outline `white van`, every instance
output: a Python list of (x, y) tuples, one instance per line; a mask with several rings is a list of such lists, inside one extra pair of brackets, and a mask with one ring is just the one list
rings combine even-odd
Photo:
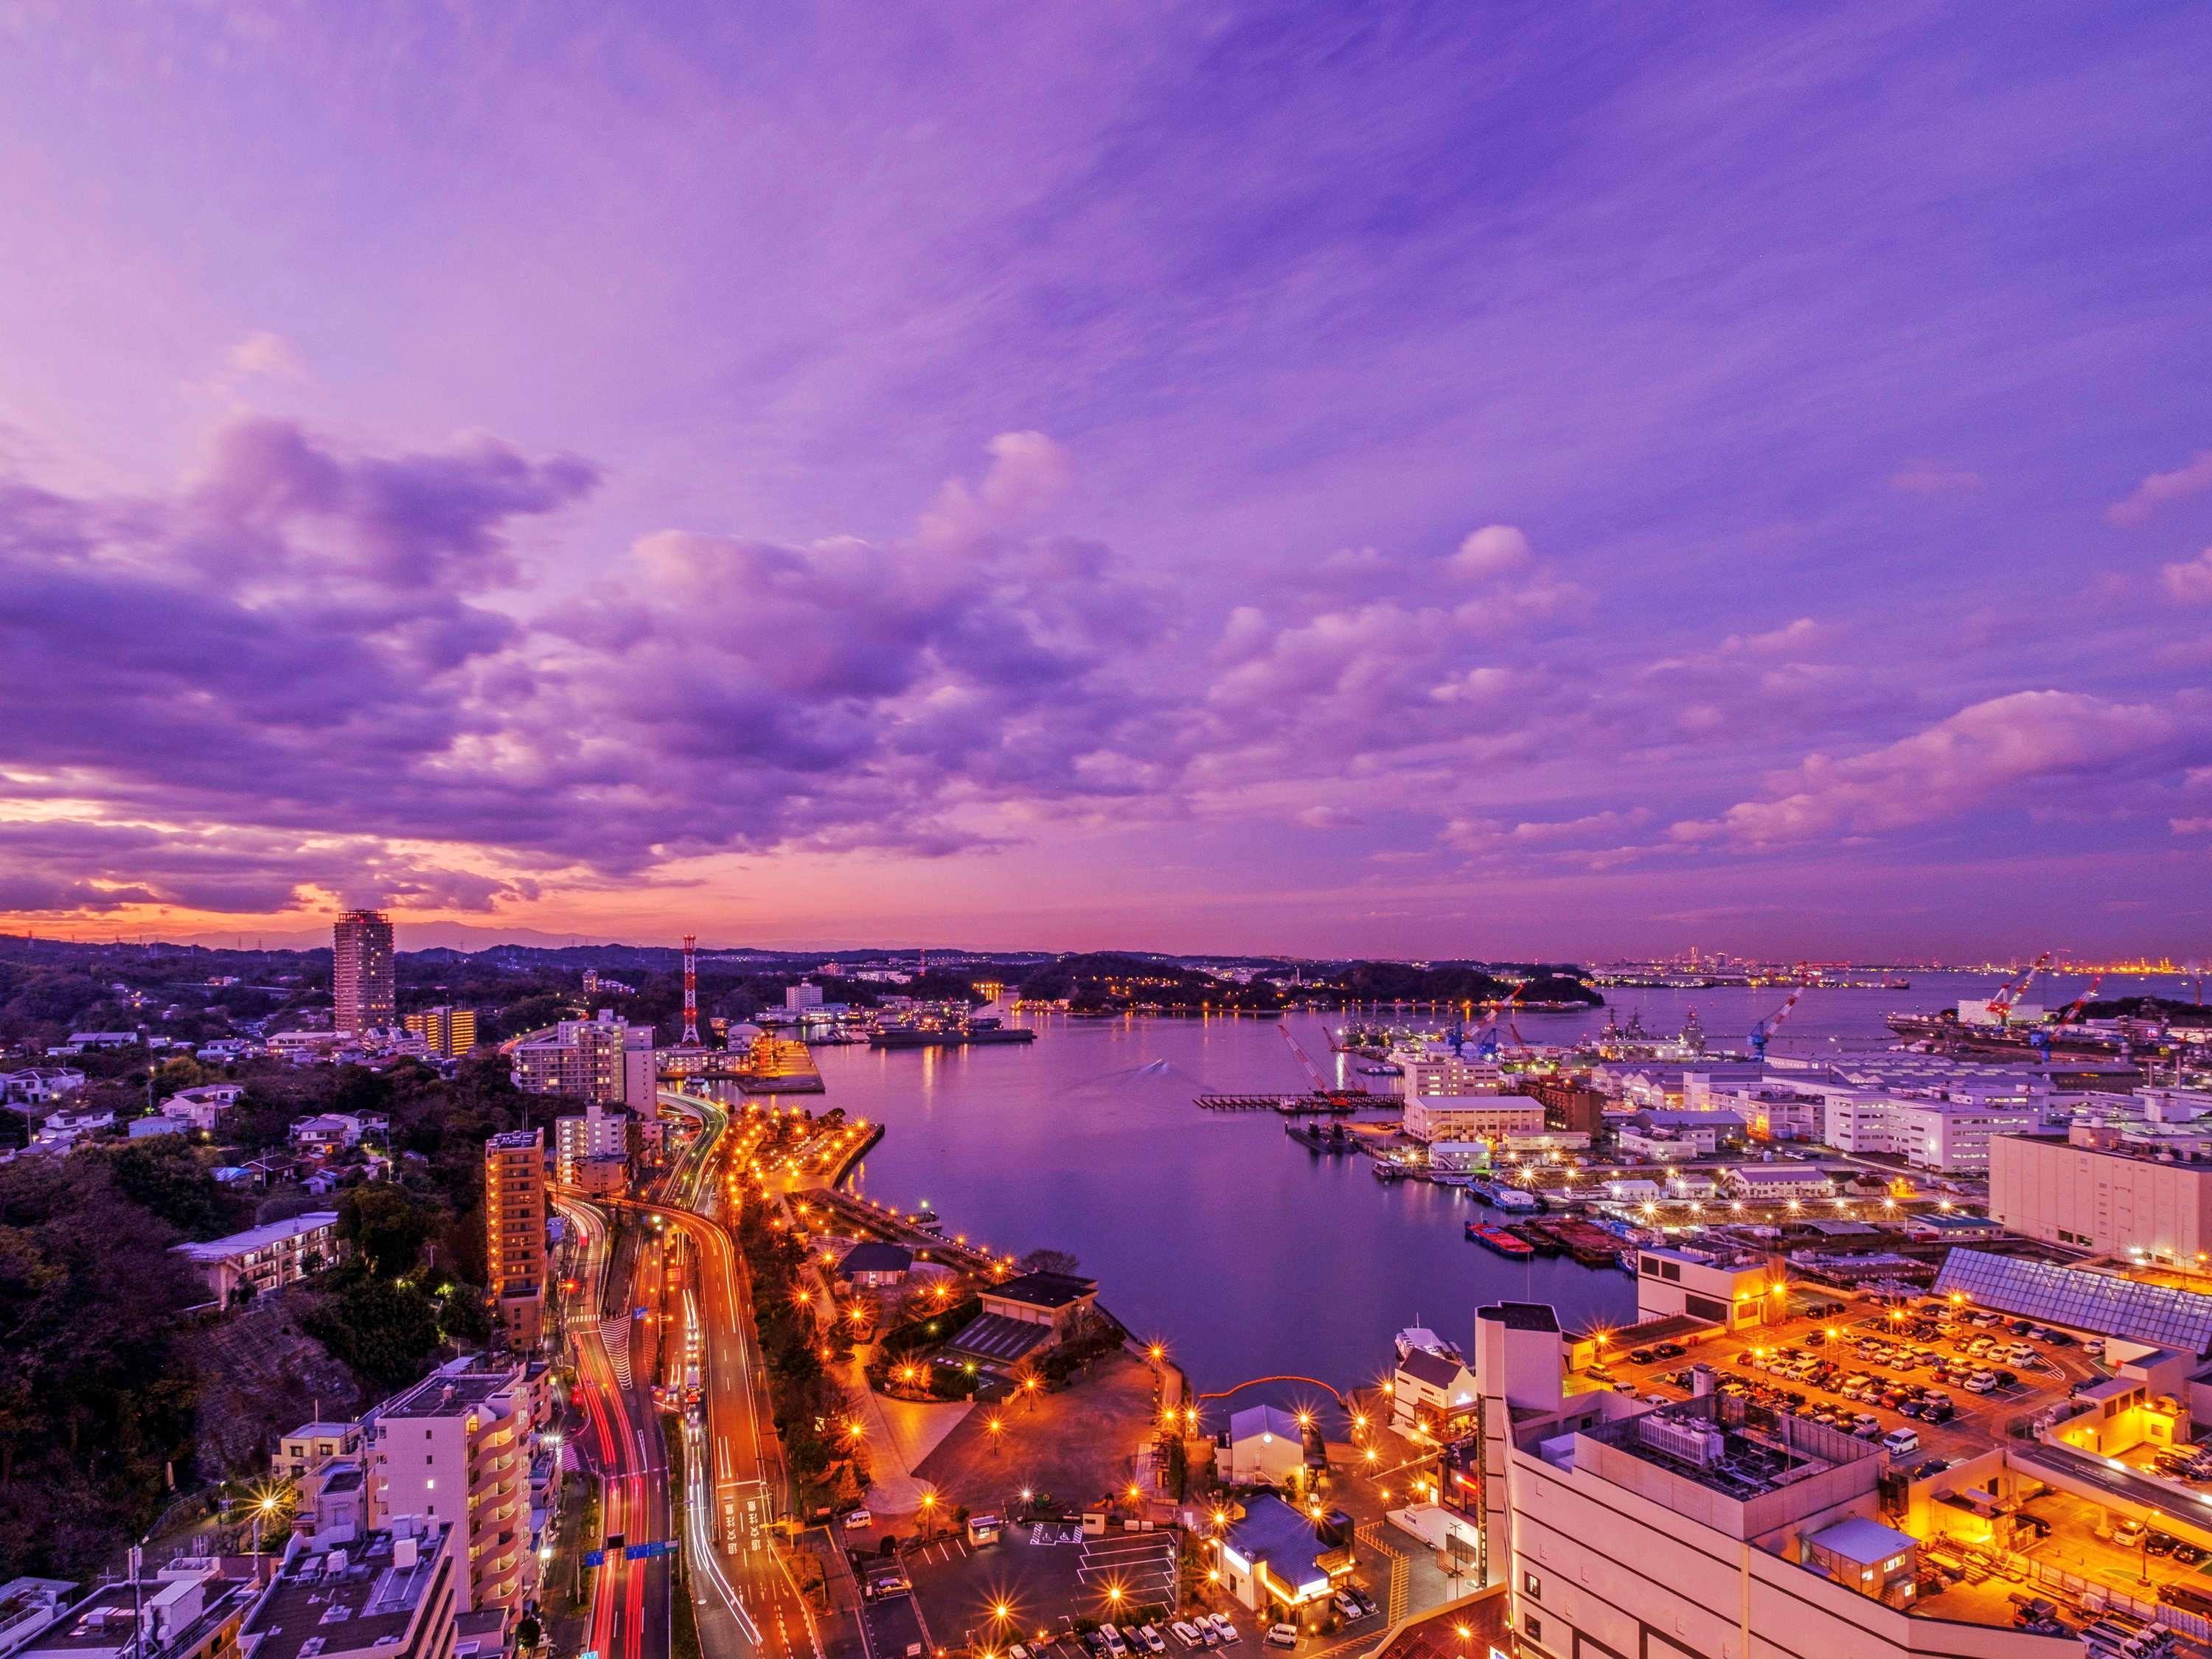
[(1885, 1434), (1881, 1438), (1881, 1443), (1885, 1449), (1896, 1457), (1908, 1456), (1919, 1452), (1921, 1443), (1917, 1431), (1910, 1428), (1900, 1428)]

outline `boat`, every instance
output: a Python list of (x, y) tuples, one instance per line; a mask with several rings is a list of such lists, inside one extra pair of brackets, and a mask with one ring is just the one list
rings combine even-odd
[(1555, 1256), (1560, 1255), (1564, 1248), (1557, 1239), (1540, 1229), (1539, 1224), (1515, 1224), (1504, 1230), (1528, 1245), (1539, 1256)]
[(1470, 1222), (1466, 1228), (1465, 1236), (1471, 1242), (1480, 1243), (1498, 1255), (1511, 1259), (1522, 1260), (1533, 1258), (1536, 1253), (1531, 1245), (1504, 1229)]
[(868, 1039), (871, 1048), (900, 1049), (947, 1046), (976, 1046), (1035, 1042), (1036, 1032), (1027, 1028), (956, 1026), (952, 1027), (894, 1027), (878, 1030)]

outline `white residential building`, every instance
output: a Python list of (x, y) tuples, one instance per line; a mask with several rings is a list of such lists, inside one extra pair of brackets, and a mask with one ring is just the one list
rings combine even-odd
[(568, 1095), (605, 1104), (628, 1104), (642, 1110), (653, 1110), (656, 1098), (657, 1060), (652, 1025), (634, 1025), (603, 1009), (593, 1020), (563, 1021), (554, 1027), (526, 1035), (505, 1044), (516, 1085), (527, 1092)]
[(1222, 1462), (1228, 1485), (1257, 1485), (1295, 1488), (1304, 1481), (1306, 1468), (1305, 1433), (1294, 1417), (1275, 1407), (1258, 1404), (1231, 1414)]
[(1836, 1195), (1833, 1178), (1816, 1166), (1794, 1162), (1786, 1164), (1744, 1165), (1729, 1170), (1722, 1176), (1723, 1188), (1733, 1196), (1753, 1201), (1829, 1199)]
[(458, 1606), (463, 1610), (494, 1607), (516, 1610), (536, 1591), (538, 1562), (533, 1538), (529, 1474), (536, 1425), (526, 1369), (520, 1365), (481, 1371), (460, 1359), (378, 1407), (367, 1421), (366, 1452), (370, 1525), (385, 1525), (393, 1517), (416, 1514), (452, 1524), (459, 1534), (456, 1556), (468, 1565), (459, 1584)]
[(0, 1074), (0, 1101), (9, 1104), (37, 1106), (47, 1104), (84, 1088), (87, 1079), (85, 1073), (70, 1067), (34, 1066)]
[(1495, 1094), (1502, 1091), (1504, 1071), (1495, 1061), (1480, 1060), (1455, 1053), (1445, 1046), (1425, 1046), (1395, 1048), (1389, 1058), (1399, 1067), (1398, 1092), (1406, 1097)]
[(635, 1117), (626, 1109), (608, 1110), (594, 1101), (583, 1114), (562, 1116), (555, 1120), (554, 1153), (555, 1179), (566, 1186), (576, 1184), (580, 1169), (588, 1160), (629, 1158)]
[(227, 1304), (245, 1292), (258, 1294), (276, 1290), (342, 1258), (345, 1247), (338, 1234), (337, 1212), (315, 1211), (212, 1241), (185, 1243), (171, 1247), (201, 1272), (211, 1301)]
[(198, 1129), (210, 1131), (216, 1127), (222, 1114), (234, 1105), (245, 1093), (245, 1085), (230, 1082), (199, 1085), (179, 1091), (162, 1104), (162, 1115), (184, 1120)]

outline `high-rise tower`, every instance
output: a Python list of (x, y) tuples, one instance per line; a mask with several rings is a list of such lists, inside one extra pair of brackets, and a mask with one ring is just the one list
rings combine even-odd
[(332, 984), (334, 1030), (358, 1034), (397, 1024), (392, 925), (387, 915), (380, 911), (359, 909), (343, 912), (335, 925)]
[(696, 935), (687, 934), (683, 938), (684, 955), (684, 1024), (681, 1042), (686, 1047), (698, 1047), (696, 954)]

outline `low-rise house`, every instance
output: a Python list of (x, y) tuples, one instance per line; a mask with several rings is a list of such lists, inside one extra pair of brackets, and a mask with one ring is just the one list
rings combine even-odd
[(135, 1140), (164, 1134), (192, 1133), (195, 1127), (186, 1120), (161, 1114), (154, 1114), (131, 1120), (127, 1126), (128, 1138)]
[(1256, 1405), (1231, 1414), (1221, 1452), (1220, 1466), (1230, 1486), (1264, 1486), (1297, 1489), (1305, 1480), (1307, 1466), (1304, 1430), (1292, 1415), (1272, 1405)]
[(345, 1114), (323, 1114), (295, 1120), (289, 1128), (290, 1144), (304, 1151), (324, 1156), (358, 1144), (368, 1129), (362, 1117)]
[(346, 1248), (337, 1231), (338, 1215), (333, 1211), (315, 1211), (212, 1241), (184, 1243), (171, 1247), (200, 1271), (212, 1301), (223, 1305), (283, 1287), (341, 1259)]
[(1242, 1605), (1268, 1618), (1285, 1614), (1296, 1620), (1297, 1607), (1326, 1600), (1355, 1566), (1349, 1537), (1338, 1544), (1324, 1539), (1313, 1517), (1269, 1493), (1253, 1498), (1245, 1512), (1215, 1543), (1215, 1553), (1224, 1586)]
[(881, 1289), (896, 1285), (904, 1280), (913, 1266), (913, 1253), (902, 1246), (878, 1241), (866, 1241), (854, 1245), (837, 1264), (837, 1275), (860, 1289)]
[(184, 1119), (196, 1128), (210, 1131), (216, 1127), (223, 1113), (237, 1103), (246, 1091), (243, 1084), (219, 1083), (196, 1086), (180, 1091), (163, 1103), (161, 1109), (165, 1115)]
[(1064, 1336), (1096, 1304), (1097, 1280), (1074, 1275), (1049, 1272), (1033, 1272), (980, 1290), (982, 1314), (1051, 1328), (1056, 1339)]
[(12, 1105), (44, 1106), (85, 1087), (87, 1074), (73, 1067), (33, 1066), (0, 1074), (0, 1101)]
[(135, 1046), (143, 1040), (140, 1033), (134, 1031), (81, 1031), (70, 1034), (66, 1045), (69, 1052), (80, 1054), (91, 1049), (117, 1048)]
[(195, 1048), (195, 1057), (202, 1060), (220, 1063), (231, 1063), (249, 1057), (253, 1051), (253, 1044), (243, 1038), (218, 1038), (200, 1045)]
[(1478, 1403), (1478, 1391), (1473, 1373), (1461, 1355), (1447, 1349), (1412, 1347), (1398, 1361), (1392, 1379), (1392, 1428), (1402, 1435), (1425, 1435), (1439, 1441), (1451, 1438), (1470, 1425)]
[(76, 1112), (57, 1111), (50, 1114), (41, 1123), (30, 1145), (40, 1150), (57, 1151), (70, 1149), (86, 1137), (100, 1135), (115, 1126), (116, 1119), (113, 1109), (104, 1109)]

